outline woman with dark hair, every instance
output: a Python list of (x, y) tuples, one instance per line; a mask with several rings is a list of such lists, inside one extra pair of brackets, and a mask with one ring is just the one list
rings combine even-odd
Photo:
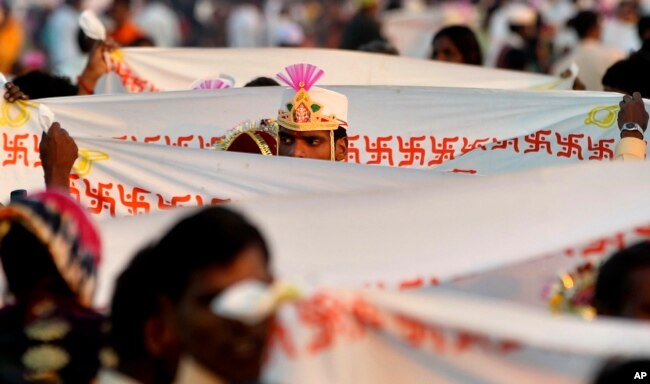
[(482, 65), (483, 61), (483, 56), (477, 39), (472, 30), (465, 26), (458, 25), (442, 28), (434, 37), (432, 42), (433, 52), (431, 58), (435, 60), (448, 62), (465, 64)]

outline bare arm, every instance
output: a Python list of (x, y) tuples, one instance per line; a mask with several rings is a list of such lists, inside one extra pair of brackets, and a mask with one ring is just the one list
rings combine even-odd
[[(649, 116), (645, 108), (641, 95), (636, 91), (632, 96), (628, 95), (625, 95), (620, 103), (620, 110), (618, 114), (618, 124), (620, 129), (625, 123), (631, 123), (638, 124), (645, 133), (647, 127)], [(643, 139), (644, 135), (637, 131), (627, 131), (623, 130), (621, 133), (621, 137), (635, 137), (639, 139)]]
[(61, 128), (60, 123), (54, 122), (49, 129), (47, 133), (43, 133), (39, 147), (46, 187), (47, 189), (54, 188), (69, 190), (69, 178), (72, 167), (78, 155), (78, 148), (76, 144), (65, 129)]
[(78, 95), (84, 95), (93, 94), (97, 81), (101, 76), (109, 71), (108, 65), (104, 57), (104, 54), (112, 51), (118, 46), (114, 43), (109, 41), (110, 42), (96, 42), (89, 54), (86, 66), (81, 74), (77, 79), (79, 88)]

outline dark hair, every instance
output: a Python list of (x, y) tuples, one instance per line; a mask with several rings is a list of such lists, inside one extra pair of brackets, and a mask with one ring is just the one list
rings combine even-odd
[(639, 19), (637, 26), (637, 31), (640, 39), (642, 40), (646, 40), (650, 39), (650, 36), (645, 38), (643, 37), (647, 34), (650, 34), (650, 16), (644, 16)]
[(645, 51), (640, 53), (634, 54), (628, 58), (617, 62), (608, 68), (602, 79), (603, 86), (619, 89), (630, 95), (638, 91), (642, 97), (646, 98), (650, 97), (650, 77), (647, 76), (647, 69), (650, 65), (650, 60), (647, 60)]
[(642, 46), (639, 51), (635, 52), (637, 54), (649, 61), (650, 61), (650, 38), (643, 42)]
[(156, 270), (163, 282), (160, 287), (163, 295), (175, 301), (179, 300), (189, 285), (193, 274), (209, 266), (226, 266), (233, 262), (235, 258), (242, 250), (251, 245), (258, 245), (262, 250), (267, 263), (270, 257), (266, 243), (258, 229), (246, 220), (242, 215), (226, 208), (211, 206), (178, 222), (151, 250), (156, 256), (158, 263)]
[(46, 72), (40, 71), (32, 71), (24, 75), (18, 76), (12, 81), (25, 94), (32, 100), (37, 99), (53, 97), (70, 96), (78, 95), (78, 88), (72, 84), (69, 78), (60, 76), (56, 76)]
[(137, 253), (127, 267), (119, 276), (116, 282), (111, 304), (111, 321), (110, 342), (112, 347), (117, 354), (120, 362), (135, 361), (149, 356), (144, 339), (144, 330), (146, 322), (160, 311), (159, 298), (160, 298), (159, 289), (160, 280), (156, 278), (156, 256), (151, 247), (146, 247)]
[(386, 5), (385, 10), (389, 10), (400, 9), (402, 8), (402, 4), (401, 0), (388, 0)]
[(127, 45), (130, 47), (156, 47), (155, 43), (152, 38), (151, 38), (147, 36), (139, 36), (132, 41)]
[(244, 87), (250, 87), (271, 86), (279, 86), (280, 84), (275, 80), (271, 78), (267, 77), (257, 77), (246, 84)]
[(650, 241), (644, 241), (616, 253), (612, 256), (600, 267), (597, 279), (595, 285), (593, 304), (599, 313), (603, 313), (615, 315), (620, 313), (623, 304), (629, 294), (632, 293), (629, 278), (630, 274), (635, 271), (642, 268), (650, 268)]
[(90, 53), (96, 41), (85, 34), (81, 28), (79, 28), (77, 32), (77, 40), (78, 46), (81, 52), (85, 54), (86, 54)]
[(340, 126), (334, 131), (334, 141), (336, 141), (342, 138), (348, 137), (347, 136), (347, 129)]
[(19, 300), (36, 288), (41, 289), (48, 289), (51, 293), (71, 297), (75, 296), (67, 285), (54, 263), (47, 247), (41, 242), (25, 226), (18, 222), (13, 222), (9, 230), (0, 242), (0, 257), (6, 278), (9, 291)]
[(378, 53), (392, 55), (400, 55), (397, 49), (387, 41), (383, 39), (376, 39), (364, 44), (363, 44), (358, 47), (358, 50), (361, 51), (373, 53)]
[(581, 11), (566, 23), (567, 25), (575, 30), (577, 34), (580, 39), (584, 39), (591, 30), (598, 25), (599, 21), (599, 15), (592, 11)]
[(439, 30), (435, 35), (432, 41), (433, 46), (438, 39), (445, 37), (451, 40), (463, 56), (463, 62), (467, 64), (482, 65), (483, 61), (482, 52), (476, 36), (472, 30), (465, 26), (459, 25), (453, 25)]
[(650, 371), (650, 360), (644, 359), (640, 359), (636, 360), (610, 360), (603, 366), (593, 381), (593, 384), (601, 384), (622, 383), (629, 382), (634, 376), (635, 372), (646, 372)]

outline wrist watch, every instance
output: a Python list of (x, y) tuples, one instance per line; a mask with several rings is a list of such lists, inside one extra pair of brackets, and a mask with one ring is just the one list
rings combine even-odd
[(621, 132), (626, 131), (638, 131), (642, 136), (644, 133), (644, 131), (639, 124), (630, 122), (622, 125), (621, 130)]

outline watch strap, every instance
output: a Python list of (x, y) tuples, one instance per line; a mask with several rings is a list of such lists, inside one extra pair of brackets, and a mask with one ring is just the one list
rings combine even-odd
[(629, 122), (631, 123), (626, 123), (621, 126), (621, 131), (637, 131), (641, 133), (643, 136), (644, 132), (644, 131), (639, 124)]

